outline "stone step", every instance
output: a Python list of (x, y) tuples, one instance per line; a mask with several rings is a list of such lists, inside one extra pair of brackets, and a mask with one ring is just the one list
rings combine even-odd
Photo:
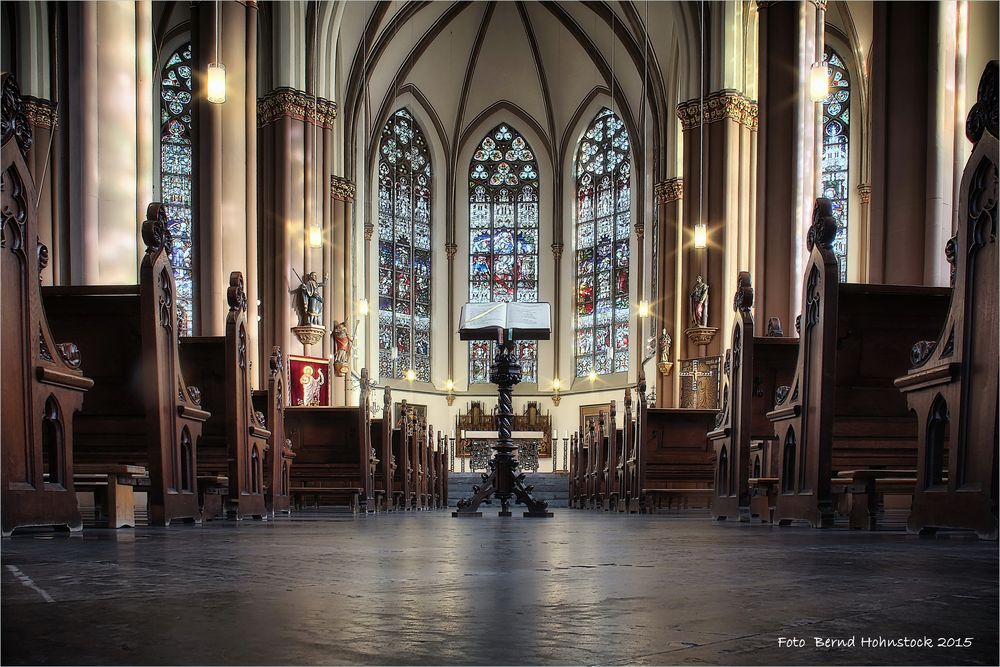
[[(526, 475), (526, 483), (533, 486), (532, 496), (537, 499), (546, 501), (549, 507), (568, 507), (569, 478), (565, 473), (528, 473)], [(449, 472), (449, 506), (455, 506), (460, 499), (473, 496), (473, 486), (482, 483), (481, 473), (457, 473)]]

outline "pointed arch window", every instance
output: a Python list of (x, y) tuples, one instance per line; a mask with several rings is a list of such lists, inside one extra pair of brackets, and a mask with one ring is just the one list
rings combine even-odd
[(845, 62), (834, 49), (827, 46), (824, 53), (824, 60), (830, 76), (828, 97), (823, 101), (823, 138), (822, 171), (823, 196), (833, 201), (833, 210), (838, 222), (838, 226), (833, 248), (839, 262), (840, 280), (845, 283), (847, 276), (848, 215), (851, 86), (849, 73)]
[[(539, 179), (538, 164), (530, 146), (523, 136), (508, 124), (500, 124), (481, 141), (471, 161), (469, 176), (470, 218), (470, 258), (469, 301), (474, 303), (491, 302), (538, 302)], [(483, 341), (470, 342), (469, 365), (470, 383), (488, 383), (495, 344)], [(516, 345), (524, 382), (537, 382), (537, 341), (519, 341)]]
[(629, 249), (631, 222), (631, 149), (623, 121), (610, 109), (604, 108), (594, 118), (579, 144), (575, 164), (577, 201), (576, 206), (576, 318), (575, 367), (576, 377), (586, 377), (592, 372), (599, 375), (629, 371)]
[(381, 378), (403, 378), (408, 370), (414, 370), (417, 381), (431, 381), (430, 342), (431, 275), (431, 203), (432, 167), (428, 146), (423, 133), (413, 117), (406, 109), (400, 109), (390, 117), (382, 131), (378, 163), (379, 249), (379, 369)]
[(171, 263), (176, 284), (176, 302), (179, 332), (183, 335), (192, 335), (194, 322), (193, 297), (193, 156), (192, 133), (192, 56), (191, 43), (186, 43), (171, 54), (161, 72), (160, 103), (160, 197), (166, 208), (169, 228), (172, 238)]

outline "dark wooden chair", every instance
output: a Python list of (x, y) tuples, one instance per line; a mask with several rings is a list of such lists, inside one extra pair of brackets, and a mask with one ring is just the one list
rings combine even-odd
[(838, 260), (832, 248), (837, 226), (830, 200), (819, 198), (816, 205), (808, 238), (809, 255), (803, 277), (801, 328), (795, 374), (790, 386), (777, 389), (776, 406), (767, 416), (773, 423), (780, 450), (779, 486), (774, 519), (784, 524), (800, 519), (815, 527), (833, 526), (835, 515), (835, 487), (843, 489), (852, 482), (838, 475), (839, 471), (876, 469), (916, 471), (916, 420), (908, 411), (903, 397), (894, 389), (893, 380), (906, 372), (912, 338), (934, 335), (944, 319), (950, 290), (927, 287), (855, 284), (840, 284)]
[(998, 64), (994, 60), (986, 68), (979, 85), (978, 100), (969, 115), (965, 134), (975, 144), (962, 177), (957, 235), (948, 242), (946, 254), (952, 266), (953, 292), (945, 323), (936, 338), (918, 342), (911, 350), (912, 367), (894, 382), (917, 417), (917, 472), (907, 530), (916, 533), (931, 533), (940, 528), (971, 529), (984, 539), (998, 539), (998, 328), (998, 251), (997, 247), (998, 133), (996, 112)]
[[(765, 415), (772, 408), (775, 388), (790, 383), (795, 368), (798, 340), (792, 337), (754, 336), (754, 320), (751, 312), (754, 296), (750, 273), (740, 272), (733, 304), (736, 312), (729, 348), (726, 353), (722, 383), (722, 405), (713, 430), (707, 435), (713, 444), (715, 457), (714, 494), (712, 501), (712, 516), (718, 520), (733, 519), (748, 521), (752, 516), (750, 479), (761, 480), (761, 449), (763, 443), (774, 440), (774, 428)], [(754, 483), (754, 493), (759, 489), (770, 502), (772, 489)], [(771, 513), (765, 512), (764, 520), (769, 520)]]
[(140, 267), (140, 285), (53, 287), (42, 288), (42, 296), (52, 329), (60, 337), (73, 337), (92, 371), (95, 382), (74, 422), (76, 434), (74, 463), (90, 466), (138, 465), (148, 469), (150, 480), (148, 491), (148, 518), (152, 525), (169, 525), (173, 520), (200, 521), (201, 514), (197, 490), (197, 444), (203, 425), (211, 414), (201, 407), (201, 391), (187, 383), (180, 369), (175, 299), (176, 287), (169, 259), (170, 241), (165, 207), (160, 203), (149, 205), (141, 234), (147, 248)]
[(26, 161), (33, 139), (16, 81), (6, 73), (2, 80), (2, 112), (4, 127), (2, 142), (2, 220), (0, 230), (0, 302), (3, 306), (0, 374), (3, 389), (0, 393), (0, 432), (2, 436), (2, 534), (7, 537), (17, 528), (36, 526), (66, 527), (73, 532), (82, 528), (73, 478), (74, 450), (78, 445), (74, 433), (74, 414), (81, 408), (85, 393), (95, 382), (82, 374), (80, 350), (72, 343), (56, 344), (40, 294), (40, 273), (48, 261), (48, 249), (38, 239), (35, 185)]
[[(231, 272), (227, 296), (229, 308), (224, 336), (181, 337), (179, 346), (182, 370), (186, 379), (198, 386), (202, 393), (202, 406), (213, 414), (205, 423), (197, 443), (198, 456), (197, 463), (199, 493), (206, 519), (221, 513), (232, 519), (254, 518), (263, 519), (267, 514), (265, 499), (265, 455), (272, 433), (265, 428), (263, 415), (258, 419), (252, 403), (248, 349), (249, 337), (246, 316), (246, 296), (242, 272)], [(225, 506), (219, 507), (211, 504), (216, 488)]]

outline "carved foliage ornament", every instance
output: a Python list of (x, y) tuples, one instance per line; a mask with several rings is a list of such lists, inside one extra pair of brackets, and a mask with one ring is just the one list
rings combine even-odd
[(746, 271), (741, 271), (738, 276), (736, 292), (734, 296), (733, 305), (734, 311), (743, 314), (747, 316), (754, 303), (754, 293), (752, 285), (752, 279), (750, 273)]
[(230, 310), (238, 312), (245, 312), (247, 309), (247, 298), (244, 286), (244, 278), (242, 272), (238, 271), (233, 271), (230, 275), (229, 286), (227, 292), (227, 299)]
[(334, 121), (337, 115), (337, 104), (333, 101), (311, 95), (301, 91), (285, 87), (275, 89), (257, 101), (257, 124), (260, 129), (282, 118), (290, 118), (319, 126), (325, 129), (332, 129)]
[(347, 202), (353, 201), (356, 193), (356, 187), (354, 183), (347, 179), (332, 174), (331, 179), (331, 196), (335, 199)]
[(146, 220), (142, 223), (141, 233), (146, 249), (146, 254), (154, 254), (160, 251), (170, 252), (172, 245), (172, 239), (167, 224), (167, 215), (166, 208), (162, 203), (154, 202), (147, 207)]
[(816, 199), (813, 212), (813, 220), (807, 236), (807, 248), (811, 252), (815, 244), (823, 248), (831, 249), (837, 230), (837, 221), (834, 215), (832, 200), (820, 197)]
[(683, 179), (678, 177), (669, 179), (659, 183), (654, 187), (654, 195), (658, 203), (664, 204), (669, 203), (683, 199)]
[(998, 61), (989, 61), (981, 78), (977, 93), (977, 102), (970, 110), (966, 124), (966, 134), (969, 140), (976, 144), (981, 138), (985, 130), (994, 136), (998, 136), (998, 83)]
[(9, 248), (11, 252), (19, 253), (23, 258), (25, 254), (24, 246), (25, 226), (27, 218), (27, 206), (23, 182), (13, 166), (3, 174), (0, 186), (0, 209), (2, 213), (2, 228), (0, 228), (0, 247)]
[(2, 85), (2, 100), (0, 100), (0, 128), (2, 128), (2, 144), (5, 145), (12, 139), (16, 140), (22, 155), (26, 155), (31, 148), (33, 139), (30, 125), (24, 109), (24, 105), (17, 82), (12, 75), (4, 74)]
[(281, 374), (283, 367), (283, 357), (281, 349), (279, 346), (273, 346), (269, 361), (269, 365), (271, 374)]
[[(758, 119), (759, 109), (757, 104), (734, 90), (724, 90), (710, 94), (704, 98), (705, 110), (704, 108), (705, 123), (712, 123), (728, 118), (754, 131), (758, 129)], [(699, 127), (701, 121), (702, 109), (700, 99), (694, 99), (677, 105), (677, 114), (685, 131)]]

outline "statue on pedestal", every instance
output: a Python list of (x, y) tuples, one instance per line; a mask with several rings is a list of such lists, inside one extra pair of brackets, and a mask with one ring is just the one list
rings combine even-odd
[(331, 337), (333, 341), (335, 350), (334, 355), (334, 370), (338, 377), (345, 377), (349, 374), (351, 367), (353, 339), (349, 332), (348, 320), (335, 323)]
[(692, 326), (701, 328), (708, 327), (709, 285), (704, 281), (702, 276), (698, 275), (694, 286), (689, 296), (691, 308), (691, 318)]
[(326, 330), (322, 324), (323, 306), (324, 301), (320, 290), (326, 285), (326, 276), (322, 282), (318, 281), (316, 272), (307, 272), (303, 278), (296, 273), (300, 281), (300, 286), (288, 292), (296, 296), (294, 305), (298, 319), (298, 326), (292, 328), (293, 333), (303, 345), (313, 345), (322, 340)]
[(670, 351), (672, 343), (672, 338), (665, 327), (663, 328), (659, 337), (659, 355), (657, 367), (660, 372), (665, 375), (669, 374), (673, 364), (670, 359)]

